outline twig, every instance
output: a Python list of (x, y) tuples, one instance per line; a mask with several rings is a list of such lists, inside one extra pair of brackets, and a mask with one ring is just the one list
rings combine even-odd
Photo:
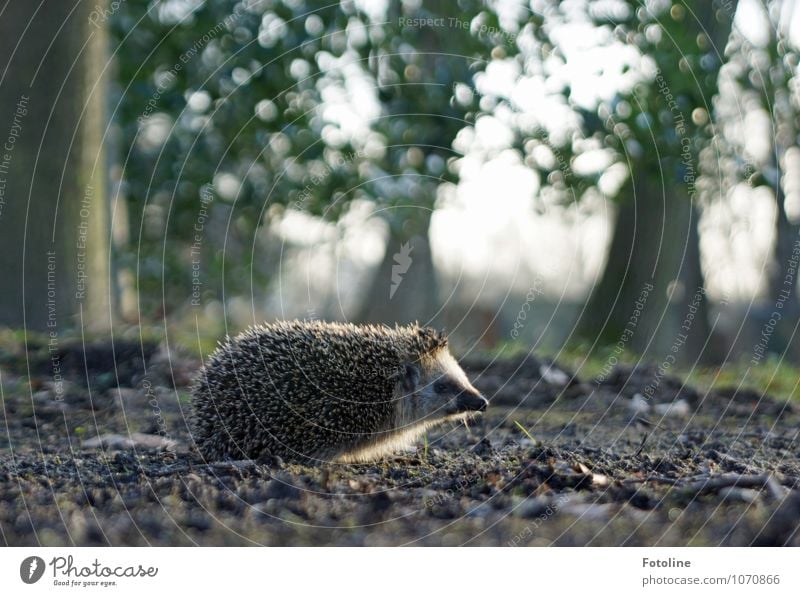
[(722, 474), (722, 475), (710, 477), (704, 480), (693, 482), (682, 488), (688, 492), (699, 494), (702, 493), (716, 491), (723, 488), (733, 487), (746, 488), (763, 488), (772, 476), (768, 474), (745, 475), (733, 474)]
[(780, 484), (773, 474), (770, 474), (765, 485), (768, 492), (773, 499), (780, 501), (788, 494), (789, 490)]
[(650, 436), (651, 435), (651, 431), (647, 431), (643, 434), (641, 442), (639, 446), (634, 454), (635, 457), (638, 457), (641, 453), (642, 452), (646, 442)]
[(679, 483), (683, 480), (679, 478), (672, 478), (661, 476), (650, 476), (643, 478), (626, 478), (621, 481), (624, 483), (629, 483), (633, 484), (638, 483), (655, 482), (674, 485)]

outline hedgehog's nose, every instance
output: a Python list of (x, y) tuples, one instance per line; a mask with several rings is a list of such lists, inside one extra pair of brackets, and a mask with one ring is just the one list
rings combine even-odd
[(484, 412), (489, 402), (481, 394), (464, 391), (459, 394), (456, 399), (456, 403), (458, 410), (463, 412), (470, 411), (475, 411)]

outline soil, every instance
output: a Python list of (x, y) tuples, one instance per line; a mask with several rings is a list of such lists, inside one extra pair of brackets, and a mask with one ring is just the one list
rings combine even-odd
[[(463, 367), (492, 403), (484, 416), (470, 425), (445, 426), (428, 436), (415, 451), (372, 464), (308, 467), (278, 462), (204, 462), (193, 449), (186, 422), (190, 409), (188, 385), (198, 363), (186, 356), (165, 353), (159, 346), (119, 343), (86, 346), (67, 345), (50, 354), (45, 345), (30, 345), (27, 353), (4, 353), (0, 360), (3, 416), (0, 420), (0, 539), (7, 545), (371, 545), (596, 545), (662, 546), (683, 545), (800, 545), (800, 411), (778, 397), (737, 389), (699, 392), (652, 367), (618, 366), (604, 378), (582, 380), (553, 363), (532, 357), (500, 361), (473, 359)], [(53, 355), (64, 380), (53, 383)]]

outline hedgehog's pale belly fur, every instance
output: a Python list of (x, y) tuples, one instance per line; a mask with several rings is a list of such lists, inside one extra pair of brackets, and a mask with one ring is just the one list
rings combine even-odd
[(221, 345), (208, 360), (193, 386), (193, 437), (201, 453), (208, 459), (254, 459), (270, 455), (298, 461), (334, 461), (349, 463), (374, 460), (410, 446), (425, 430), (448, 420), (462, 420), (470, 414), (443, 414), (420, 415), (409, 393), (400, 390), (397, 374), (409, 360), (427, 371), (436, 370), (447, 374), (461, 386), (472, 387), (447, 349), (446, 338), (430, 329), (414, 326), (394, 328), (294, 320), (255, 327)]
[(396, 453), (413, 449), (415, 441), (428, 430), (446, 421), (455, 421), (466, 420), (472, 416), (468, 413), (449, 415), (443, 419), (420, 422), (374, 442), (340, 454), (334, 461), (341, 463), (360, 463), (374, 461)]

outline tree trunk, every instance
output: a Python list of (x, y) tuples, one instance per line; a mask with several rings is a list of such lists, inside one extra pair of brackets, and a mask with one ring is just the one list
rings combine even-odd
[(709, 332), (706, 297), (700, 265), (696, 210), (684, 192), (674, 187), (665, 190), (647, 176), (636, 176), (629, 188), (629, 194), (618, 208), (615, 229), (603, 274), (591, 295), (578, 323), (578, 334), (595, 344), (614, 344), (659, 360), (672, 355), (677, 361), (694, 362), (700, 355)]
[(110, 322), (109, 246), (106, 163), (101, 141), (105, 128), (105, 86), (101, 73), (106, 64), (107, 42), (105, 23), (98, 17), (106, 2), (84, 1), (77, 3), (8, 2), (0, 19), (0, 52), (8, 66), (0, 85), (0, 210), (0, 255), (5, 289), (0, 294), (0, 324), (48, 332), (51, 338), (82, 324), (89, 329), (104, 329)]
[(799, 350), (795, 337), (795, 328), (800, 310), (797, 297), (797, 251), (800, 240), (800, 226), (791, 222), (786, 212), (785, 203), (786, 198), (780, 174), (781, 170), (776, 165), (781, 161), (773, 153), (773, 162), (774, 170), (777, 174), (773, 189), (775, 196), (777, 214), (775, 232), (774, 262), (769, 281), (768, 307), (765, 313), (764, 321), (759, 321), (762, 325), (777, 312), (782, 317), (776, 326), (768, 346), (769, 352), (784, 355), (789, 349), (796, 360)]
[(439, 311), (437, 285), (428, 232), (430, 219), (428, 218), (421, 233), (408, 238), (400, 232), (390, 227), (390, 233), (385, 254), (373, 277), (357, 318), (360, 322), (371, 323), (406, 324), (418, 321), (422, 324), (436, 326), (440, 325), (442, 320)]
[[(602, 278), (593, 291), (578, 323), (577, 333), (592, 342), (616, 344), (621, 341), (625, 347), (661, 361), (672, 360), (694, 363), (698, 358), (709, 363), (716, 355), (715, 346), (703, 347), (709, 340), (708, 304), (702, 275), (697, 224), (698, 215), (684, 184), (666, 175), (662, 181), (652, 173), (660, 170), (647, 163), (638, 163), (631, 173), (633, 180), (630, 186), (633, 196), (619, 205), (616, 226)], [(721, 7), (715, 2), (698, 3), (686, 25), (705, 32), (722, 60), (737, 5), (735, 1)], [(644, 292), (647, 298), (645, 309), (637, 309), (637, 303)], [(707, 93), (709, 102), (716, 93), (716, 85)], [(631, 317), (637, 318), (635, 328), (631, 328)], [(706, 72), (705, 77), (717, 75)]]

